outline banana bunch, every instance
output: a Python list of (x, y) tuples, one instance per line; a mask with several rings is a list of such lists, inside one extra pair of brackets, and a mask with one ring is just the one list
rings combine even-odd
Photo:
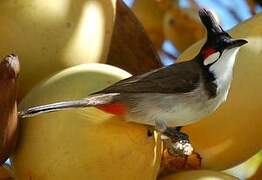
[(91, 63), (106, 62), (106, 58), (108, 51), (113, 30), (115, 7), (115, 0), (98, 0), (94, 1), (90, 0), (59, 0), (55, 1), (49, 0), (42, 1), (36, 0), (5, 0), (0, 2), (1, 13), (0, 18), (1, 25), (0, 32), (0, 56), (2, 57), (8, 54), (15, 53), (20, 57), (21, 69), (19, 81), (21, 85), (19, 92), (20, 100), (33, 87), (40, 81), (65, 68), (84, 63)]
[[(11, 156), (11, 166), (9, 171), (14, 179), (56, 179), (161, 179), (165, 180), (178, 179), (192, 179), (210, 177), (232, 180), (237, 178), (218, 171), (230, 168), (246, 160), (259, 151), (262, 147), (261, 140), (262, 117), (261, 110), (262, 105), (261, 84), (257, 83), (262, 81), (261, 71), (262, 43), (262, 15), (258, 14), (249, 20), (238, 25), (230, 31), (231, 36), (245, 38), (250, 42), (245, 47), (241, 49), (236, 63), (233, 83), (227, 103), (211, 116), (184, 128), (196, 150), (202, 157), (201, 170), (182, 172), (167, 175), (159, 176), (164, 168), (163, 144), (158, 133), (148, 136), (148, 126), (128, 122), (94, 108), (74, 109), (52, 113), (20, 120), (20, 132), (18, 138), (19, 142)], [(128, 72), (115, 66), (138, 67), (136, 57), (146, 57), (151, 60), (143, 68), (150, 70), (160, 65), (153, 48), (139, 50), (140, 45), (133, 46), (132, 52), (123, 45), (123, 40), (131, 36), (126, 28), (121, 25), (120, 16), (130, 18), (130, 27), (140, 30), (140, 36), (146, 41), (139, 41), (146, 46), (152, 47), (141, 28), (130, 11), (120, 1), (96, 0), (55, 1), (8, 0), (0, 2), (0, 19), (2, 23), (0, 30), (0, 55), (8, 54), (12, 50), (18, 54), (21, 62), (20, 84), (21, 88), (19, 110), (31, 106), (64, 100), (84, 98), (88, 95), (124, 78), (131, 76)], [(187, 60), (194, 56), (198, 51), (203, 40), (199, 41), (181, 54), (180, 60)], [(114, 66), (96, 63), (98, 62), (111, 63), (114, 58)], [(115, 38), (121, 32), (125, 38)], [(126, 62), (122, 52), (128, 56)], [(96, 62), (91, 64), (84, 63)]]

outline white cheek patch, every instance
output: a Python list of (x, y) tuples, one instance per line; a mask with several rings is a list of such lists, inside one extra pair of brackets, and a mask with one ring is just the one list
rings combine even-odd
[(216, 61), (216, 59), (217, 61), (220, 56), (220, 52), (215, 52), (217, 53), (214, 53), (207, 57), (204, 61), (204, 65), (208, 65)]

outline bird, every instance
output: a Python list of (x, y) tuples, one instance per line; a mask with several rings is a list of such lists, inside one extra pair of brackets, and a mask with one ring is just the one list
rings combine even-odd
[(224, 102), (226, 101), (232, 80), (233, 69), (237, 54), (241, 46), (248, 42), (243, 39), (234, 39), (219, 25), (210, 11), (205, 9), (199, 9), (199, 15), (202, 23), (205, 27), (206, 31), (206, 40), (199, 52), (193, 59), (152, 70), (146, 73), (139, 75), (135, 75), (117, 82), (112, 85), (90, 95), (86, 98), (78, 100), (72, 100), (30, 107), (19, 112), (19, 117), (23, 118), (33, 116), (44, 113), (73, 108), (95, 107), (103, 111), (119, 116), (123, 116), (125, 120), (137, 123), (153, 126), (158, 126), (164, 134), (171, 138), (180, 139), (188, 139), (187, 135), (180, 132), (181, 127), (194, 123), (211, 114)]

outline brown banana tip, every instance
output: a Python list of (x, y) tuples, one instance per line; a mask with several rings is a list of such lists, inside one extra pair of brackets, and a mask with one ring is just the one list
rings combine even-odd
[(0, 64), (1, 68), (4, 68), (7, 72), (9, 77), (12, 78), (17, 78), (19, 74), (20, 70), (20, 65), (19, 61), (18, 56), (15, 55), (15, 54), (11, 54), (7, 56), (6, 56)]

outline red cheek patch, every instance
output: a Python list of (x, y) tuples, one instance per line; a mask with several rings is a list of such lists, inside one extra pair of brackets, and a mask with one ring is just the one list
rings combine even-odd
[(126, 114), (127, 112), (127, 106), (123, 104), (119, 103), (112, 103), (114, 104), (111, 104), (99, 105), (95, 107), (97, 108), (108, 113), (114, 114), (115, 115), (122, 116)]
[(208, 49), (204, 49), (202, 52), (202, 55), (204, 59), (205, 59), (212, 54), (216, 52), (217, 51), (213, 48), (206, 48)]

